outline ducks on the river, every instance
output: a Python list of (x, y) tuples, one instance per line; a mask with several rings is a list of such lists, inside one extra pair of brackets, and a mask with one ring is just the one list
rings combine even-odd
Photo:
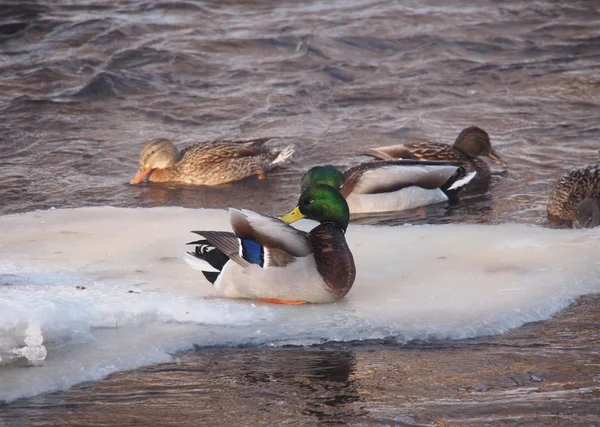
[[(344, 297), (351, 290), (356, 274), (354, 260), (344, 236), (352, 213), (370, 213), (403, 210), (449, 200), (477, 176), (481, 180), (489, 180), (489, 167), (477, 157), (486, 156), (497, 162), (505, 163), (491, 147), (489, 135), (483, 129), (473, 126), (460, 132), (453, 146), (431, 142), (402, 144), (372, 149), (366, 153), (378, 159), (359, 164), (343, 172), (330, 165), (313, 167), (302, 176), (298, 206), (280, 219), (250, 211), (229, 208), (231, 231), (193, 231), (202, 238), (190, 243), (196, 248), (186, 254), (186, 261), (201, 272), (224, 297), (253, 299), (280, 304), (329, 303)], [(169, 141), (160, 139), (149, 142), (142, 151), (140, 171), (131, 182), (138, 183), (147, 177), (152, 182), (176, 182), (189, 184), (210, 185), (239, 180), (252, 175), (264, 178), (264, 172), (290, 157), (294, 146), (287, 146), (280, 150), (266, 149), (263, 145), (269, 137), (243, 141), (196, 144), (179, 153)], [(600, 166), (586, 166), (567, 173), (557, 183), (548, 202), (548, 218), (580, 228), (600, 226)], [(309, 232), (300, 231), (289, 224), (306, 217), (319, 223)]]

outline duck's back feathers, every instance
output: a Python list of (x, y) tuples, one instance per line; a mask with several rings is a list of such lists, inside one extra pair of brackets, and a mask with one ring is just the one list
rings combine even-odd
[(274, 138), (258, 138), (238, 141), (225, 141), (197, 143), (183, 149), (180, 154), (182, 162), (196, 162), (199, 164), (216, 164), (233, 160), (252, 159), (257, 160), (257, 163), (264, 163), (263, 169), (274, 164), (280, 163), (290, 157), (294, 151), (294, 146), (290, 145), (279, 149), (269, 149), (263, 145)]
[(343, 195), (356, 194), (373, 194), (388, 193), (412, 186), (416, 186), (426, 189), (434, 189), (441, 188), (457, 171), (460, 165), (456, 163), (428, 162), (405, 160), (392, 160), (381, 162), (364, 163), (352, 168), (345, 172), (346, 181), (341, 191)]
[(410, 160), (389, 160), (361, 164), (346, 171), (346, 180), (340, 192), (345, 196), (352, 213), (384, 212), (405, 210), (448, 201), (475, 178), (476, 172), (468, 172), (459, 163)]
[[(199, 142), (188, 146), (182, 149), (180, 153), (180, 158), (187, 154), (191, 156), (192, 152), (195, 156), (199, 152), (214, 153), (216, 161), (222, 158), (227, 158), (240, 157), (244, 152), (246, 156), (251, 153), (260, 154), (260, 149), (263, 148), (265, 142), (275, 139), (274, 137), (262, 137), (260, 138), (252, 138), (236, 140), (224, 140)], [(253, 147), (253, 150), (248, 149)]]
[(246, 239), (253, 240), (268, 249), (278, 249), (286, 252), (295, 257), (301, 257), (309, 255), (312, 251), (308, 239), (308, 233), (289, 226), (277, 218), (260, 214), (247, 210), (239, 210), (230, 208), (230, 221), (235, 234), (242, 240)]
[(365, 154), (382, 160), (403, 159), (428, 160), (438, 161), (461, 162), (467, 161), (467, 159), (460, 151), (449, 145), (442, 143), (428, 141), (420, 143), (419, 142), (400, 144), (369, 149)]
[(552, 192), (547, 207), (548, 218), (551, 222), (559, 224), (570, 224), (573, 220), (574, 213), (580, 203), (587, 198), (600, 198), (600, 165), (590, 165), (575, 169), (565, 174), (560, 178)]

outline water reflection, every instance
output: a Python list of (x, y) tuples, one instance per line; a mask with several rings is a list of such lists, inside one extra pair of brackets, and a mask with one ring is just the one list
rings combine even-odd
[(247, 383), (257, 386), (263, 393), (269, 391), (287, 396), (292, 396), (298, 411), (313, 416), (320, 421), (334, 421), (338, 422), (342, 419), (360, 416), (363, 412), (352, 404), (360, 400), (358, 390), (359, 384), (351, 377), (354, 371), (355, 357), (351, 351), (339, 351), (304, 349), (285, 349), (254, 353), (243, 362), (241, 370)]
[(292, 208), (297, 201), (297, 184), (293, 178), (291, 179), (285, 171), (271, 171), (263, 181), (259, 180), (254, 177), (250, 177), (241, 181), (212, 187), (198, 186), (187, 186), (156, 184), (126, 185), (131, 197), (124, 206), (135, 205), (145, 207), (170, 206), (179, 206), (187, 208), (217, 208), (221, 209), (229, 207), (243, 208), (275, 215), (279, 215)]
[(367, 414), (360, 404), (359, 382), (354, 378), (355, 356), (352, 351), (288, 348), (271, 349), (250, 348), (246, 349), (204, 349), (181, 355), (175, 362), (111, 375), (104, 381), (74, 387), (69, 391), (43, 395), (10, 404), (4, 416), (6, 420), (24, 420), (18, 415), (21, 404), (29, 408), (26, 416), (28, 420), (43, 419), (50, 425), (127, 425), (135, 423), (139, 425), (237, 425), (242, 421), (249, 424), (280, 423), (293, 418), (306, 425), (317, 423), (343, 423), (358, 419)]

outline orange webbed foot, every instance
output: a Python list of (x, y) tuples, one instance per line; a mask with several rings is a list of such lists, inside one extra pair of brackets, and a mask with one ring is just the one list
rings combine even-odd
[(265, 178), (265, 176), (264, 171), (260, 170), (257, 170), (256, 173), (257, 177), (258, 175), (258, 180), (264, 180)]
[(425, 207), (419, 207), (415, 213), (415, 216), (421, 218), (419, 217), (423, 217), (427, 215), (427, 208)]
[(258, 298), (259, 301), (273, 303), (278, 304), (293, 305), (297, 305), (304, 304), (307, 302), (303, 301), (292, 301), (279, 299), (273, 298)]

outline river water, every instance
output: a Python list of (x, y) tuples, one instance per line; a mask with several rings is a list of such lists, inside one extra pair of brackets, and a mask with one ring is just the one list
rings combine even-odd
[[(598, 162), (600, 143), (600, 5), (593, 1), (454, 1), (389, 1), (385, 0), (196, 2), (109, 1), (39, 2), (24, 0), (0, 4), (0, 215), (5, 242), (0, 285), (14, 288), (23, 280), (15, 268), (50, 268), (39, 261), (24, 264), (18, 253), (52, 257), (73, 242), (90, 246), (80, 251), (125, 277), (128, 269), (93, 256), (93, 243), (64, 234), (83, 232), (69, 227), (87, 213), (61, 217), (66, 230), (45, 247), (44, 231), (26, 211), (94, 206), (216, 208), (234, 206), (278, 214), (294, 205), (302, 172), (313, 165), (330, 163), (343, 167), (358, 163), (365, 148), (425, 138), (451, 143), (462, 128), (475, 124), (487, 130), (497, 151), (509, 166), (493, 166), (493, 182), (487, 194), (463, 198), (458, 204), (383, 217), (358, 219), (357, 223), (393, 226), (407, 223), (464, 224), (454, 245), (474, 246), (478, 230), (465, 224), (532, 224), (535, 229), (546, 227), (545, 208), (550, 188), (566, 169)], [(375, 317), (376, 300), (360, 313), (380, 327), (391, 321), (395, 326), (368, 337), (357, 323), (348, 335), (313, 335), (298, 326), (304, 340), (295, 341), (277, 331), (256, 345), (232, 334), (224, 341), (188, 341), (199, 348), (175, 357), (142, 359), (99, 369), (89, 377), (67, 374), (61, 387), (55, 378), (15, 393), (3, 388), (8, 403), (0, 408), (0, 421), (9, 425), (212, 425), (245, 420), (252, 424), (312, 424), (321, 421), (366, 425), (600, 425), (600, 346), (597, 262), (591, 256), (584, 266), (574, 254), (562, 267), (565, 274), (550, 290), (565, 299), (536, 303), (533, 298), (507, 321), (487, 330), (474, 318), (443, 334), (433, 319), (423, 330), (400, 324), (386, 300), (381, 319)], [(253, 179), (212, 188), (176, 188), (128, 185), (137, 168), (140, 149), (149, 138), (168, 137), (181, 147), (197, 140), (276, 136), (297, 146), (292, 161), (260, 181)], [(494, 234), (566, 245), (574, 231), (557, 237), (515, 226)], [(23, 382), (20, 372), (41, 368), (18, 360), (0, 366), (0, 376)], [(90, 224), (126, 232), (142, 220), (116, 224), (122, 214), (100, 209), (114, 223), (94, 219)], [(578, 233), (577, 254), (589, 257), (596, 230)], [(116, 372), (105, 380), (79, 385), (67, 391), (14, 400)], [(31, 247), (19, 247), (19, 232), (30, 229)], [(98, 245), (118, 244), (116, 237), (96, 236)], [(26, 287), (45, 281), (28, 272)], [(469, 310), (461, 295), (447, 301)], [(271, 312), (249, 312), (249, 323)], [(504, 311), (491, 303), (486, 308), (499, 315)], [(108, 325), (91, 322), (101, 335)], [(17, 292), (14, 300), (24, 304), (26, 294)], [(159, 364), (127, 372), (145, 362)], [(518, 285), (532, 291), (531, 280)], [(575, 305), (551, 317), (575, 299)]]

